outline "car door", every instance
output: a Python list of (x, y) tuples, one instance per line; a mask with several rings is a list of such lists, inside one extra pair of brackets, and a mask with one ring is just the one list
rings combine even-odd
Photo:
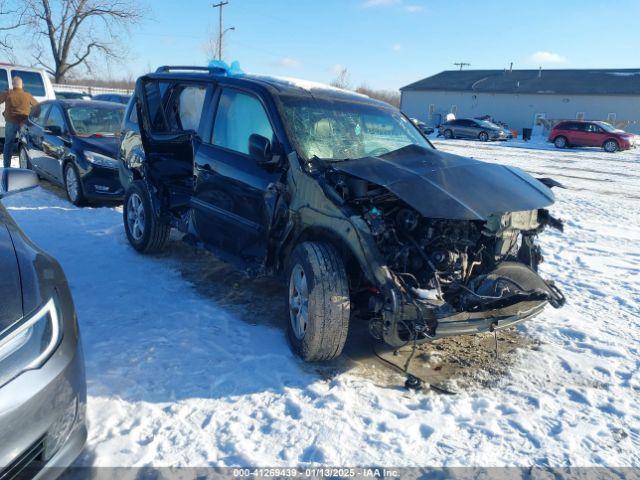
[(281, 177), (281, 172), (270, 171), (258, 165), (248, 154), (249, 137), (254, 133), (267, 138), (273, 146), (277, 141), (272, 122), (264, 102), (253, 93), (226, 87), (218, 92), (215, 100), (216, 108), (211, 137), (201, 145), (195, 155), (196, 189), (192, 203), (196, 230), (201, 239), (216, 248), (240, 258), (249, 263), (265, 257), (266, 251), (266, 232), (271, 220), (265, 201), (265, 197)]
[(474, 135), (471, 134), (473, 127), (474, 123), (469, 120), (463, 119), (458, 121), (457, 134), (455, 135), (461, 138), (470, 138)]
[(585, 145), (593, 147), (601, 147), (606, 139), (607, 138), (606, 133), (601, 127), (593, 123), (585, 124)]
[(586, 124), (579, 122), (575, 122), (570, 124), (569, 129), (569, 143), (574, 146), (584, 146), (588, 144), (587, 134), (585, 130)]
[(62, 164), (65, 154), (68, 141), (69, 130), (64, 113), (60, 105), (53, 103), (46, 118), (44, 127), (42, 145), (42, 158), (41, 163), (46, 174), (52, 179), (60, 184), (64, 183), (63, 179)]
[(43, 152), (44, 124), (50, 108), (51, 104), (46, 102), (35, 106), (32, 110), (28, 120), (23, 128), (23, 140), (31, 165), (35, 171), (45, 174), (44, 165)]

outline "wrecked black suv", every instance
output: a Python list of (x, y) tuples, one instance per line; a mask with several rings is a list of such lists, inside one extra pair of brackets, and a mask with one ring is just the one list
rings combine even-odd
[(127, 239), (140, 252), (154, 252), (165, 246), (171, 227), (183, 231), (185, 241), (206, 247), (222, 259), (237, 264), (252, 275), (281, 275), (288, 285), (289, 337), (293, 350), (306, 360), (328, 360), (341, 354), (351, 320), (367, 319), (372, 335), (395, 347), (448, 336), (497, 330), (537, 315), (548, 303), (557, 308), (565, 302), (559, 290), (536, 273), (542, 257), (534, 239), (546, 226), (563, 227), (544, 207), (553, 203), (552, 179), (536, 180), (519, 169), (477, 161), (438, 151), (399, 110), (368, 97), (309, 82), (250, 75), (232, 75), (218, 68), (164, 67), (137, 80), (135, 95), (125, 116), (120, 155), (120, 174), (126, 193), (123, 216)]

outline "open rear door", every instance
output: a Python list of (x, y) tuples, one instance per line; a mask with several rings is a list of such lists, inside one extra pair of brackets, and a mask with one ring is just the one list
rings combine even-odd
[[(186, 88), (195, 88), (173, 80), (149, 75), (139, 79), (136, 84), (136, 106), (139, 120), (141, 140), (144, 148), (147, 166), (147, 173), (156, 186), (163, 188), (168, 191), (162, 192), (168, 200), (170, 208), (188, 205), (194, 186), (194, 154), (198, 140), (197, 129), (199, 120), (184, 126), (180, 118), (181, 111), (180, 101)], [(199, 84), (196, 88), (206, 91), (206, 86)], [(201, 115), (202, 106), (201, 104), (197, 115)], [(202, 104), (206, 94), (202, 94)]]

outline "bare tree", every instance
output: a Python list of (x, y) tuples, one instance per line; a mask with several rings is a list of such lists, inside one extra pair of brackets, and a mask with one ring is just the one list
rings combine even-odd
[(350, 79), (350, 74), (347, 68), (341, 68), (338, 72), (336, 77), (330, 82), (330, 85), (339, 88), (345, 89), (349, 89), (351, 84)]
[(12, 42), (11, 33), (16, 31), (26, 24), (26, 7), (19, 2), (7, 0), (0, 0), (0, 49), (14, 61), (13, 50), (11, 46)]
[(134, 0), (23, 0), (25, 7), (26, 29), (32, 33), (34, 42), (34, 63), (43, 67), (53, 76), (56, 82), (61, 82), (70, 71), (81, 65), (90, 70), (92, 65), (91, 61), (99, 57), (108, 61), (123, 58), (125, 51), (118, 40), (120, 34), (142, 18), (142, 7)]

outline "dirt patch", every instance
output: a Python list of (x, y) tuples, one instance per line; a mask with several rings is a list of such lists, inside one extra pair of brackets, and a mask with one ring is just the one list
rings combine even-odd
[[(247, 323), (265, 325), (282, 329), (284, 336), (288, 314), (284, 300), (286, 292), (285, 286), (278, 279), (266, 278), (252, 279), (202, 249), (197, 249), (180, 241), (176, 234), (162, 256), (175, 260), (182, 275), (202, 295), (209, 298)], [(448, 338), (417, 346), (408, 371), (433, 384), (448, 386), (453, 389), (491, 388), (508, 373), (510, 367), (515, 362), (517, 350), (536, 348), (536, 341), (519, 333), (515, 327), (498, 332), (498, 358), (496, 358), (494, 334), (488, 334)], [(325, 379), (345, 372), (366, 378), (383, 387), (401, 387), (404, 383), (405, 376), (377, 356), (403, 368), (413, 348), (408, 346), (395, 351), (380, 342), (375, 342), (368, 332), (367, 322), (355, 320), (351, 326), (348, 339), (342, 357), (326, 364), (308, 366)]]

